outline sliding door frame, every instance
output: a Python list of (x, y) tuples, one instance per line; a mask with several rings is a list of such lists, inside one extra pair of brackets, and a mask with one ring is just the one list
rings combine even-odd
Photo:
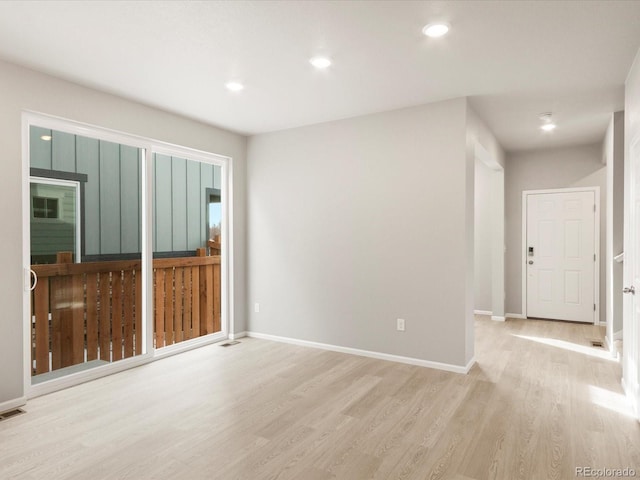
[[(233, 225), (232, 158), (140, 136), (31, 111), (22, 111), (22, 193), (23, 227), (22, 231), (23, 275), (23, 314), (21, 319), (23, 330), (23, 354), (24, 390), (26, 398), (32, 398), (141, 365), (160, 358), (226, 339), (233, 326)], [(142, 317), (145, 323), (142, 354), (88, 370), (70, 374), (60, 378), (32, 385), (31, 328), (30, 219), (29, 199), (30, 191), (30, 129), (31, 125), (134, 147), (141, 149), (141, 225)], [(153, 246), (152, 159), (153, 153), (170, 154), (221, 166), (222, 172), (221, 184), (223, 209), (222, 239), (225, 245), (221, 257), (221, 322), (222, 332), (207, 335), (159, 349), (153, 348)]]

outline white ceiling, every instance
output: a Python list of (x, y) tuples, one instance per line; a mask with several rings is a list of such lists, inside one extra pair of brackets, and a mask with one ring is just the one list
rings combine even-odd
[[(0, 2), (0, 58), (248, 135), (464, 96), (468, 97), (508, 151), (597, 142), (603, 138), (610, 112), (623, 109), (623, 85), (640, 43), (640, 1), (434, 1), (269, 1), (13, 2)], [(442, 39), (429, 39), (421, 34), (421, 27), (437, 19), (451, 23), (451, 33)], [(551, 135), (539, 132), (538, 113), (552, 110), (559, 126)], [(327, 54), (335, 63), (326, 71), (316, 71), (307, 61), (316, 54)], [(228, 80), (241, 80), (247, 89), (234, 95), (223, 87)]]

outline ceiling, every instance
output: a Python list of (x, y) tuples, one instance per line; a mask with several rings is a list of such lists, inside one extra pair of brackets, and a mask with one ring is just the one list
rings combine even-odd
[[(625, 78), (640, 44), (640, 1), (409, 1), (183, 1), (0, 2), (0, 58), (47, 73), (244, 134), (255, 134), (465, 96), (508, 151), (583, 144), (602, 140), (611, 112), (623, 109)], [(451, 32), (441, 39), (430, 39), (420, 33), (423, 26), (435, 20), (451, 23)], [(549, 135), (540, 132), (538, 114), (551, 110), (559, 127)], [(320, 72), (308, 63), (310, 56), (329, 55), (334, 65)], [(230, 79), (245, 83), (243, 92), (230, 92), (223, 87)]]

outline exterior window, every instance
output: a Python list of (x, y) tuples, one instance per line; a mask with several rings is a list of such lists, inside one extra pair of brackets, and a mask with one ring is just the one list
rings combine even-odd
[(58, 198), (38, 197), (33, 197), (33, 218), (59, 219), (59, 205)]

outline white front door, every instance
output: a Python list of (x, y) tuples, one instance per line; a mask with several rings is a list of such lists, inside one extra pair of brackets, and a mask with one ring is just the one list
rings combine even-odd
[(527, 316), (529, 317), (586, 322), (593, 323), (595, 318), (595, 269), (596, 265), (595, 224), (595, 191), (570, 191), (572, 192), (526, 194), (526, 242), (525, 263), (527, 290)]

